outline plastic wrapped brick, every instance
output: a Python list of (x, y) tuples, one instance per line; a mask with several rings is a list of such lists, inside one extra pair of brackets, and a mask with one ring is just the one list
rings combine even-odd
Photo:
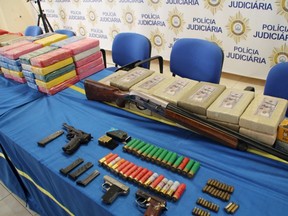
[(34, 41), (34, 43), (44, 45), (42, 46), (47, 46), (51, 45), (51, 44), (56, 42), (59, 41), (66, 39), (69, 36), (62, 34), (55, 34), (51, 35), (47, 37), (37, 40)]
[(102, 59), (102, 54), (99, 50), (98, 52), (92, 54), (80, 60), (75, 62), (75, 66), (78, 68), (87, 64), (88, 64), (88, 63), (100, 58)]
[(31, 64), (30, 59), (37, 56), (50, 52), (58, 48), (56, 47), (47, 46), (42, 48), (41, 48), (32, 52), (26, 54), (19, 57), (21, 63), (26, 64)]
[(96, 59), (80, 67), (78, 67), (77, 66), (76, 71), (78, 75), (85, 72), (90, 69), (98, 66), (99, 65), (103, 65), (103, 59), (101, 58), (97, 58), (99, 59)]
[(96, 39), (86, 38), (85, 39), (66, 45), (61, 48), (66, 49), (67, 49), (71, 51), (73, 54), (74, 55), (78, 54), (82, 52), (99, 46), (99, 40)]
[(77, 62), (81, 60), (90, 56), (91, 55), (100, 51), (100, 47), (98, 46), (93, 48), (92, 48), (82, 52), (73, 56), (74, 61)]
[(82, 40), (86, 37), (78, 36), (74, 36), (70, 37), (55, 43), (52, 43), (51, 46), (60, 48), (64, 46), (75, 42), (81, 40)]
[[(52, 65), (50, 65), (46, 67), (40, 68), (42, 67), (36, 67), (32, 66), (31, 69), (32, 72), (36, 74), (43, 75), (45, 75), (54, 71), (61, 68), (73, 63), (73, 59), (71, 57), (66, 59), (65, 59), (56, 63)], [(23, 65), (22, 66), (24, 69)]]
[(41, 48), (43, 46), (39, 44), (30, 43), (7, 51), (6, 51), (4, 55), (4, 56), (11, 59), (18, 59), (20, 56), (33, 51)]

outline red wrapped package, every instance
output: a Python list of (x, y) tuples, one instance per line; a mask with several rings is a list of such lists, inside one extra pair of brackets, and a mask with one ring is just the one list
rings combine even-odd
[(86, 50), (99, 46), (99, 40), (96, 39), (86, 38), (85, 39), (78, 41), (75, 42), (64, 46), (61, 48), (70, 50), (73, 54), (74, 55), (78, 54)]

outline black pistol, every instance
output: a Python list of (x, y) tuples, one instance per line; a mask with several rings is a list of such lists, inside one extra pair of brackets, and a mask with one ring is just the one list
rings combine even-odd
[(63, 126), (63, 128), (67, 131), (67, 135), (66, 136), (69, 141), (63, 148), (62, 146), (63, 151), (67, 154), (70, 155), (74, 153), (82, 144), (87, 144), (92, 138), (91, 134), (89, 134), (80, 130), (78, 130), (73, 127), (68, 125), (69, 124), (64, 123)]
[(153, 196), (141, 190), (138, 190), (136, 193), (136, 202), (140, 207), (145, 208), (146, 208), (146, 210), (144, 214), (144, 216), (157, 216), (161, 215), (163, 211), (167, 210), (166, 205), (167, 204), (166, 201), (158, 197)]
[(102, 186), (103, 189), (107, 191), (106, 192), (102, 197), (102, 201), (107, 204), (111, 204), (118, 196), (119, 195), (127, 195), (129, 192), (129, 187), (125, 185), (120, 182), (109, 176), (105, 175), (104, 178), (104, 183)]

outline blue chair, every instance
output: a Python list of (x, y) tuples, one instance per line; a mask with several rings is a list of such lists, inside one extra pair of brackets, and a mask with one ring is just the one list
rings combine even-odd
[[(112, 60), (115, 65), (115, 67), (109, 67), (106, 69), (113, 71), (117, 70), (118, 67), (122, 67), (129, 64), (133, 65), (137, 62), (139, 62), (143, 60), (148, 59), (151, 57), (151, 43), (149, 39), (143, 35), (136, 33), (120, 33), (115, 36), (115, 37), (113, 41), (112, 48)], [(150, 62), (148, 61), (144, 63), (141, 66), (145, 68), (150, 68)]]
[(25, 30), (24, 35), (27, 36), (37, 36), (43, 34), (43, 31), (41, 27), (37, 26), (28, 26)]
[(67, 35), (69, 37), (75, 36), (76, 35), (75, 32), (74, 32), (70, 30), (63, 29), (59, 29), (54, 31), (55, 33)]
[(215, 43), (206, 40), (189, 38), (181, 38), (175, 42), (172, 48), (170, 58), (170, 70), (174, 76), (177, 75), (182, 77), (200, 81), (204, 81), (219, 84), (220, 80), (224, 58), (224, 54), (221, 48)]
[[(284, 63), (279, 63), (272, 67), (270, 70), (266, 79), (266, 82), (264, 88), (264, 95), (265, 95), (282, 98), (288, 100), (288, 62), (282, 62)], [(286, 112), (286, 117), (288, 117), (288, 109)]]

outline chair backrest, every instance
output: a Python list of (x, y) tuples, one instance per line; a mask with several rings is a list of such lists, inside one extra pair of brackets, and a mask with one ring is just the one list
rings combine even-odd
[(75, 32), (71, 31), (72, 30), (62, 29), (58, 29), (53, 32), (60, 34), (64, 34), (68, 36), (69, 37), (75, 36), (76, 35)]
[[(138, 60), (143, 60), (147, 59), (151, 57), (151, 43), (149, 39), (143, 35), (136, 33), (120, 33), (115, 36), (115, 37), (113, 41), (112, 48), (112, 60), (115, 64), (117, 66), (122, 66)], [(143, 63), (143, 67), (148, 68), (150, 67), (150, 63), (148, 62), (144, 64)]]
[(224, 58), (223, 50), (215, 43), (206, 40), (189, 38), (181, 38), (175, 42), (172, 48), (170, 58), (170, 70), (174, 75), (178, 75), (182, 77), (200, 81), (204, 81), (219, 84), (220, 80)]
[[(287, 99), (288, 101), (288, 62), (282, 62), (284, 63), (279, 63), (272, 67), (269, 72), (267, 77), (264, 89), (264, 95), (272, 96)], [(288, 111), (287, 109), (286, 116), (288, 116)]]
[(37, 26), (28, 26), (25, 30), (24, 35), (27, 36), (37, 36), (43, 34), (43, 31), (41, 27)]

